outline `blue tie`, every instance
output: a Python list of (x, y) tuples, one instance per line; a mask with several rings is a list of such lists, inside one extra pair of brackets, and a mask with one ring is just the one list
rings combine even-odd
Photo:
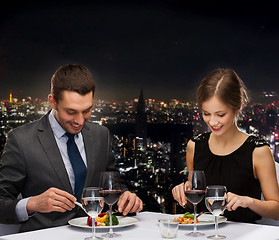
[(67, 132), (64, 134), (68, 137), (67, 146), (68, 155), (71, 162), (75, 177), (75, 195), (78, 201), (79, 200), (80, 200), (85, 181), (87, 170), (87, 169), (81, 156), (77, 146), (74, 140), (74, 134), (71, 134)]

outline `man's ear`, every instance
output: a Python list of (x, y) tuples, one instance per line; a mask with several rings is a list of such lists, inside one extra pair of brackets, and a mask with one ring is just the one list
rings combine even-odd
[(57, 110), (57, 104), (52, 94), (49, 94), (48, 96), (48, 100), (50, 105), (52, 109)]

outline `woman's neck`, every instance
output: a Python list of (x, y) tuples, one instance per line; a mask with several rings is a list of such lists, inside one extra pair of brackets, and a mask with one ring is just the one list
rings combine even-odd
[(220, 135), (218, 135), (212, 134), (213, 137), (217, 140), (223, 141), (227, 139), (229, 139), (227, 140), (231, 139), (237, 135), (239, 130), (236, 125), (232, 125), (226, 132)]
[(248, 136), (248, 135), (240, 131), (237, 127), (238, 126), (232, 126), (230, 129), (223, 134), (219, 136), (212, 133), (211, 133), (208, 144), (211, 152), (216, 155), (226, 155), (230, 154), (238, 149), (246, 140)]
[(213, 142), (219, 145), (224, 146), (229, 145), (227, 144), (233, 145), (243, 141), (243, 139), (247, 138), (247, 135), (240, 131), (236, 125), (234, 125), (223, 134), (219, 136), (211, 133), (211, 135), (210, 137), (213, 144)]

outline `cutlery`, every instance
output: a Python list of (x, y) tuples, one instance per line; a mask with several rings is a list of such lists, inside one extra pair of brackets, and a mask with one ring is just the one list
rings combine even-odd
[(82, 204), (78, 202), (74, 202), (74, 204), (78, 206), (87, 214), (87, 213)]

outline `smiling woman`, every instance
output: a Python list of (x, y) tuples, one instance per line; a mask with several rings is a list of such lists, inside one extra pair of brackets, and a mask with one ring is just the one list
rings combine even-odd
[(203, 119), (210, 129), (217, 134), (219, 134), (223, 131), (224, 131), (228, 128), (230, 128), (232, 124), (234, 124), (236, 119), (234, 111), (220, 100), (218, 97), (214, 96), (213, 97), (203, 103), (202, 106)]
[[(238, 130), (237, 123), (238, 116), (243, 107), (245, 107), (249, 100), (245, 86), (243, 82), (236, 73), (236, 72), (231, 69), (217, 69), (210, 73), (202, 80), (197, 93), (197, 99), (198, 105), (203, 114), (203, 119), (212, 132), (214, 137), (210, 138), (209, 146), (211, 151), (219, 155), (225, 155), (234, 151), (240, 147), (244, 143), (248, 136), (248, 135)], [(224, 141), (224, 136), (229, 136), (229, 140)], [(234, 139), (230, 137), (234, 135)], [(222, 147), (219, 147), (221, 143)]]
[[(250, 136), (237, 128), (237, 117), (242, 108), (247, 104), (248, 98), (244, 84), (235, 72), (230, 69), (217, 69), (206, 76), (202, 81), (198, 89), (198, 105), (203, 114), (203, 119), (211, 130), (211, 132), (199, 135), (194, 137), (188, 142), (186, 156), (187, 170), (200, 170), (205, 172), (206, 181), (208, 185), (223, 185), (227, 187), (228, 191), (228, 203), (224, 214), (229, 220), (234, 221), (252, 222), (253, 223), (263, 217), (279, 219), (279, 189), (276, 176), (274, 160), (268, 145), (264, 140), (254, 136)], [(181, 205), (185, 204), (187, 200), (184, 193), (186, 184), (182, 183), (173, 189), (173, 196)], [(261, 200), (261, 192), (262, 192), (265, 200)], [(202, 210), (206, 209), (203, 203)]]

